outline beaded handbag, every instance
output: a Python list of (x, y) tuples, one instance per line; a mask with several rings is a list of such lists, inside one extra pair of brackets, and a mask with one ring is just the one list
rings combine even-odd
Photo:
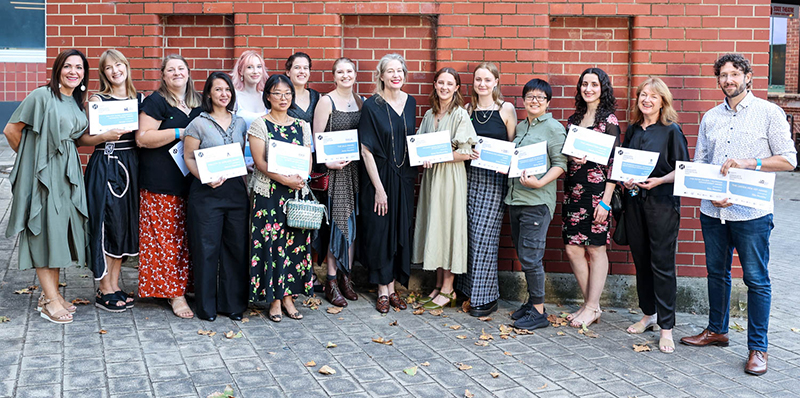
[(328, 218), (326, 206), (319, 203), (310, 190), (308, 191), (311, 196), (311, 200), (299, 199), (299, 190), (295, 190), (295, 198), (287, 200), (284, 204), (283, 209), (287, 217), (287, 225), (294, 228), (315, 230), (320, 228), (323, 217), (325, 217), (326, 225), (328, 222)]

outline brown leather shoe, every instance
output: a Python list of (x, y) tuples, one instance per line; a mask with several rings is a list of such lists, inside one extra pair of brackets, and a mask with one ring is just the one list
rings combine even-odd
[(719, 334), (711, 332), (708, 329), (704, 329), (701, 333), (695, 336), (688, 336), (681, 338), (680, 343), (693, 346), (700, 346), (715, 345), (723, 347), (727, 347), (729, 344), (728, 334)]
[(392, 306), (397, 308), (401, 310), (406, 310), (407, 306), (404, 300), (401, 299), (397, 293), (393, 293), (389, 295), (389, 300)]
[(767, 371), (767, 366), (768, 354), (769, 353), (755, 350), (750, 350), (747, 362), (745, 368), (745, 373), (757, 376), (764, 375)]
[(376, 310), (382, 313), (388, 313), (389, 311), (390, 305), (390, 301), (388, 296), (384, 295), (383, 296), (379, 296), (376, 302)]
[(343, 296), (348, 300), (354, 301), (358, 299), (357, 293), (353, 290), (351, 278), (350, 280), (349, 275), (343, 272), (338, 272), (337, 276), (339, 288)]
[(337, 281), (334, 279), (330, 280), (327, 280), (324, 288), (325, 292), (325, 296), (328, 301), (335, 306), (342, 307), (346, 307), (348, 304), (346, 299), (342, 295), (337, 285)]

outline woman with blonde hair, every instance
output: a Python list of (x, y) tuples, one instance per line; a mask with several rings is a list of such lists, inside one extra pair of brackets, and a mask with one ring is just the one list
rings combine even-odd
[(161, 69), (161, 83), (158, 89), (144, 100), (140, 108), (139, 129), (136, 133), (136, 141), (140, 149), (140, 211), (139, 224), (140, 236), (139, 297), (151, 297), (168, 298), (174, 314), (182, 318), (190, 318), (194, 315), (183, 296), (191, 282), (188, 243), (185, 230), (186, 198), (191, 180), (181, 170), (172, 155), (180, 156), (180, 150), (175, 146), (183, 140), (185, 127), (202, 112), (200, 95), (194, 88), (188, 64), (184, 58), (176, 53), (163, 58)]
[(417, 135), (441, 131), (449, 131), (452, 148), (453, 161), (434, 164), (427, 162), (423, 163), (424, 171), (419, 193), (414, 240), (413, 263), (423, 263), (423, 269), (436, 272), (436, 286), (441, 287), (437, 295), (428, 298), (423, 305), (427, 309), (440, 309), (446, 305), (454, 306), (457, 298), (454, 289), (454, 277), (467, 271), (468, 238), (467, 233), (467, 178), (464, 162), (473, 158), (473, 145), (477, 143), (477, 135), (467, 112), (463, 107), (464, 99), (460, 92), (461, 84), (458, 72), (448, 66), (439, 70), (434, 76), (434, 89), (429, 96), (431, 108), (425, 113)]
[(634, 105), (631, 110), (630, 124), (626, 132), (622, 147), (660, 153), (654, 170), (644, 182), (635, 183), (631, 180), (624, 182), (627, 193), (623, 221), (636, 269), (637, 290), (640, 307), (644, 315), (641, 320), (628, 327), (627, 333), (640, 334), (656, 325), (660, 327), (659, 351), (671, 354), (675, 348), (672, 336), (675, 318), (677, 288), (675, 259), (677, 240), (680, 224), (680, 197), (673, 195), (675, 161), (690, 161), (687, 141), (677, 121), (677, 113), (672, 105), (672, 95), (666, 84), (659, 78), (649, 78), (638, 86)]
[(257, 52), (253, 50), (248, 50), (243, 52), (237, 60), (230, 74), (235, 91), (236, 103), (234, 104), (236, 115), (243, 118), (248, 128), (254, 119), (266, 113), (266, 108), (262, 100), (263, 94), (264, 86), (269, 76), (264, 66), (264, 61), (261, 55)]
[[(500, 234), (505, 208), (504, 199), (508, 189), (506, 175), (477, 167), (467, 167), (467, 177), (468, 197), (467, 202), (469, 246), (468, 253), (468, 271), (459, 281), (458, 289), (470, 297), (470, 315), (478, 317), (487, 315), (496, 311), (499, 294), (497, 267)], [(500, 72), (494, 63), (482, 62), (474, 69), (471, 96), (471, 103), (466, 106), (479, 140), (484, 137), (513, 142), (517, 123), (516, 112), (512, 103), (504, 101), (500, 89)], [(430, 297), (437, 295), (442, 286), (436, 286)]]
[[(139, 202), (138, 165), (139, 161), (134, 132), (113, 129), (93, 136), (88, 129), (78, 140), (78, 145), (95, 146), (84, 173), (89, 213), (89, 234), (91, 253), (90, 266), (99, 285), (95, 300), (95, 307), (111, 312), (122, 312), (134, 306), (134, 298), (130, 296), (118, 285), (123, 257), (139, 255)], [(100, 91), (89, 98), (89, 107), (104, 101), (136, 100), (137, 107), (144, 99), (144, 95), (134, 88), (130, 74), (130, 63), (119, 50), (109, 49), (101, 55), (99, 63)]]

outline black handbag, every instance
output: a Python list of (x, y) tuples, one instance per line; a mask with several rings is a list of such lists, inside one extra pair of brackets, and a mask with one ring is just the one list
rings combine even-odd
[(625, 246), (629, 245), (627, 237), (625, 225), (624, 212), (622, 212), (617, 220), (616, 227), (612, 236), (614, 242), (619, 245), (625, 245)]
[(624, 210), (623, 199), (623, 190), (621, 186), (617, 185), (614, 190), (612, 195), (611, 202), (611, 208), (615, 221), (619, 222), (619, 221)]

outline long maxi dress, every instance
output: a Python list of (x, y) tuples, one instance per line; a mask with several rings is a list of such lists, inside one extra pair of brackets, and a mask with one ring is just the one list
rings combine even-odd
[(409, 132), (414, 133), (416, 100), (408, 95), (403, 111), (400, 115), (378, 95), (374, 95), (364, 102), (359, 127), (359, 141), (373, 156), (381, 182), (387, 195), (388, 211), (384, 216), (379, 216), (374, 210), (376, 188), (369, 177), (365, 166), (361, 167), (359, 202), (360, 259), (369, 270), (369, 283), (385, 285), (394, 280), (407, 286), (410, 275), (412, 232), (412, 223), (414, 200), (414, 185), (417, 175), (417, 168), (409, 165), (406, 138)]
[[(427, 270), (446, 269), (455, 274), (464, 274), (467, 270), (468, 237), (467, 230), (467, 177), (464, 162), (435, 163), (432, 168), (424, 170), (418, 198), (412, 259), (413, 263), (423, 263), (423, 269)], [(477, 143), (477, 136), (466, 109), (459, 107), (444, 116), (435, 127), (435, 115), (429, 109), (423, 119), (417, 134), (424, 134), (438, 131), (449, 130), (453, 148), (460, 154), (471, 154), (473, 145)]]
[(85, 266), (89, 255), (87, 232), (88, 215), (85, 191), (77, 149), (74, 141), (81, 136), (88, 125), (87, 117), (71, 96), (61, 95), (61, 100), (57, 99), (48, 87), (41, 87), (32, 91), (22, 102), (10, 118), (9, 123), (25, 122), (14, 166), (10, 175), (13, 197), (6, 232), (6, 238), (19, 234), (19, 269), (48, 268), (65, 268), (71, 266)]

